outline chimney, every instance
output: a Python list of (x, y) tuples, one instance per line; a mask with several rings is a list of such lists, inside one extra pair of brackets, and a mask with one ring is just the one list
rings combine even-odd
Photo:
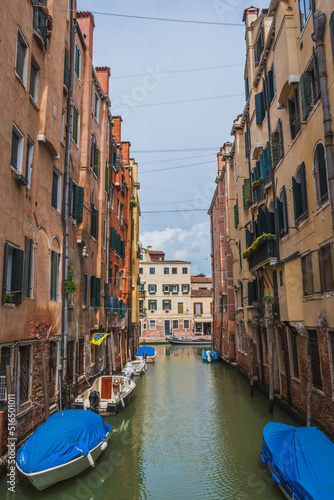
[(93, 57), (93, 32), (95, 25), (93, 13), (85, 11), (87, 12), (77, 12), (76, 17), (78, 23), (87, 47), (90, 53), (91, 57)]
[(104, 94), (109, 95), (109, 88), (110, 68), (108, 67), (97, 67), (95, 68), (96, 74)]
[(125, 165), (127, 165), (129, 164), (130, 150), (131, 143), (128, 141), (124, 141), (126, 142), (122, 142), (123, 160)]
[(122, 117), (120, 116), (113, 116), (113, 121), (114, 123), (112, 132), (114, 137), (116, 138), (116, 142), (119, 143), (121, 142), (121, 127)]
[(253, 22), (257, 19), (259, 11), (259, 8), (257, 8), (252, 6), (244, 10), (242, 21), (245, 22), (246, 26), (246, 28), (249, 28)]

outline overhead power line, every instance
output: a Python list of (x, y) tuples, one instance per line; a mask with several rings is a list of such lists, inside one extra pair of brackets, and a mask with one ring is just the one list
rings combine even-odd
[(196, 209), (174, 210), (170, 210), (152, 211), (142, 211), (141, 214), (147, 214), (164, 213), (175, 213), (194, 212), (199, 212), (203, 211), (207, 212), (208, 210), (208, 208), (204, 208), (206, 209)]
[(168, 167), (157, 169), (142, 171), (140, 171), (140, 175), (142, 174), (155, 172), (159, 172), (168, 170), (185, 168), (199, 165), (210, 164), (212, 163), (212, 159), (211, 161), (199, 162), (199, 163), (183, 165), (183, 166)]
[(194, 148), (176, 149), (170, 149), (162, 150), (158, 149), (154, 150), (132, 150), (133, 153), (160, 153), (179, 152), (198, 151), (209, 150), (213, 150), (217, 151), (219, 150), (219, 146), (215, 146), (213, 147)]
[[(157, 103), (135, 104), (134, 108), (141, 107), (148, 107), (161, 105), (165, 105), (178, 104), (188, 102), (196, 102), (200, 101), (213, 100), (225, 98), (228, 98), (244, 96), (244, 93), (240, 93), (236, 94), (226, 95), (221, 96), (217, 96), (198, 98), (182, 100), (174, 101), (161, 102)], [(112, 108), (113, 112), (116, 109), (122, 109), (124, 108), (124, 104), (117, 108)]]
[(107, 12), (102, 12), (92, 11), (92, 14), (96, 15), (100, 15), (116, 17), (130, 18), (134, 19), (145, 20), (158, 21), (169, 22), (182, 23), (193, 24), (212, 25), (223, 26), (240, 27), (244, 27), (244, 24), (240, 23), (235, 23), (219, 22), (209, 21), (187, 20), (181, 19), (163, 18), (159, 18), (146, 16), (142, 16), (123, 14), (119, 14)]
[[(244, 66), (244, 63), (239, 63), (237, 64), (231, 64), (214, 66), (197, 68), (182, 69), (176, 70), (167, 70), (162, 73), (156, 73), (157, 76), (161, 75), (162, 76), (170, 74), (181, 73), (193, 72), (227, 68), (234, 67)], [(146, 73), (139, 74), (127, 75), (111, 76), (112, 79), (121, 79), (139, 77), (144, 77), (148, 75), (147, 71)]]

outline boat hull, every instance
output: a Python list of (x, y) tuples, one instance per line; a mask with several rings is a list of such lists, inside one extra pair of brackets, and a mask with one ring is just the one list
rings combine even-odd
[(169, 343), (173, 345), (184, 345), (203, 346), (211, 346), (211, 339), (202, 339), (204, 340), (198, 339), (190, 339), (172, 338), (168, 338)]
[[(18, 471), (25, 476), (31, 483), (35, 487), (40, 491), (42, 491), (57, 483), (73, 477), (79, 474), (91, 466), (87, 456), (82, 456), (65, 464), (52, 468), (34, 473), (24, 473), (16, 463)], [(94, 462), (97, 460), (103, 451), (101, 447), (103, 443), (108, 442), (111, 436), (111, 431), (107, 433), (107, 434), (104, 440), (99, 443), (90, 453), (91, 456)]]

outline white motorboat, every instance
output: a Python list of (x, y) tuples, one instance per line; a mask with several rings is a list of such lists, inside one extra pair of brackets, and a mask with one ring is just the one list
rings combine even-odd
[(123, 369), (121, 373), (125, 376), (130, 377), (133, 375), (134, 375), (134, 368), (132, 364), (132, 362), (128, 362)]
[(131, 395), (136, 386), (135, 382), (128, 377), (123, 375), (108, 375), (98, 377), (94, 382), (92, 386), (75, 399), (75, 409), (91, 409), (102, 415), (113, 415), (126, 406)]
[(145, 360), (136, 359), (136, 360), (131, 361), (131, 364), (134, 370), (134, 371), (133, 375), (138, 376), (146, 372), (147, 368), (147, 364)]
[(61, 481), (74, 477), (94, 464), (100, 455), (104, 451), (111, 436), (112, 429), (110, 425), (104, 422), (100, 416), (90, 411), (64, 410), (54, 414), (43, 424), (39, 426), (17, 453), (17, 468), (40, 492)]

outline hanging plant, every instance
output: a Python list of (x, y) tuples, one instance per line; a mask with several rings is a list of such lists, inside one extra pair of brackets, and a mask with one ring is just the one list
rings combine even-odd
[(68, 270), (68, 276), (64, 283), (65, 287), (65, 294), (66, 298), (69, 298), (76, 290), (77, 286), (74, 281), (74, 266), (70, 266)]
[(243, 257), (244, 258), (248, 258), (250, 254), (256, 250), (264, 241), (272, 239), (275, 239), (275, 235), (274, 235), (270, 233), (264, 233), (255, 240), (247, 249), (242, 252), (241, 253)]

